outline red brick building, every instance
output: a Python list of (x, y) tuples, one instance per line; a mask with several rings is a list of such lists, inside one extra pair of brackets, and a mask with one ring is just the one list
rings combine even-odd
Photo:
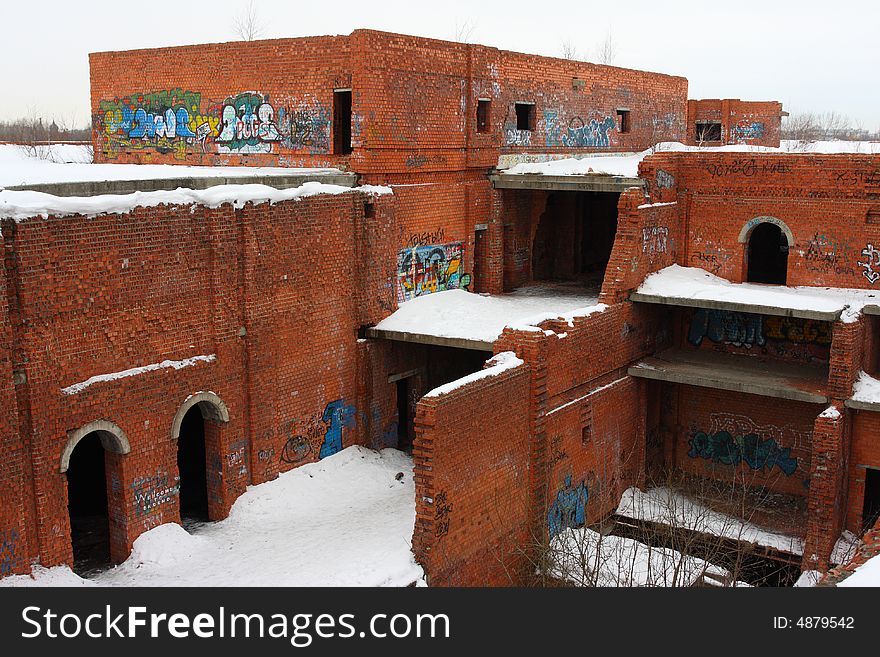
[[(779, 104), (688, 100), (684, 78), (364, 30), (346, 36), (249, 42), (98, 54), (90, 57), (95, 160), (105, 162), (340, 168), (363, 185), (388, 185), (392, 194), (368, 187), (262, 203), (139, 205), (120, 213), (4, 215), (0, 371), (4, 460), (0, 468), (2, 573), (25, 571), (31, 563), (72, 563), (77, 536), (96, 534), (75, 526), (82, 518), (103, 518), (109, 559), (123, 560), (136, 536), (161, 523), (189, 518), (221, 519), (244, 488), (353, 444), (414, 449), (417, 521), (412, 545), (432, 584), (508, 584), (526, 581), (536, 548), (574, 519), (601, 520), (614, 510), (623, 491), (666, 469), (720, 479), (741, 471), (753, 485), (785, 496), (805, 544), (804, 565), (828, 569), (833, 545), (844, 528), (859, 531), (880, 500), (880, 451), (872, 446), (877, 406), (852, 395), (860, 371), (875, 374), (877, 327), (870, 299), (858, 308), (689, 299), (639, 290), (647, 276), (673, 265), (698, 268), (732, 283), (761, 282), (774, 289), (816, 285), (871, 290), (878, 278), (880, 159), (873, 156), (659, 152), (642, 160), (636, 173), (512, 174), (515, 164), (643, 150), (660, 141), (693, 141), (698, 120), (722, 120), (724, 142), (742, 120), (765, 123), (746, 143), (778, 144)], [(457, 288), (496, 295), (519, 288), (554, 289), (561, 285), (594, 291), (598, 305), (509, 327), (495, 340), (468, 340), (377, 328), (407, 300)], [(482, 369), (483, 375), (425, 394)]]

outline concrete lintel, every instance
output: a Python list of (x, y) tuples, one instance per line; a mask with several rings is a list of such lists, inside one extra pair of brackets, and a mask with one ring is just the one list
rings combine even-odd
[(17, 185), (5, 189), (21, 191), (36, 191), (62, 197), (79, 196), (85, 197), (107, 194), (128, 194), (140, 191), (174, 190), (178, 188), (193, 189), (205, 189), (214, 186), (232, 184), (261, 184), (280, 189), (293, 188), (312, 181), (349, 187), (355, 187), (357, 183), (357, 175), (352, 173), (334, 173), (255, 175), (207, 177), (189, 177), (128, 180), (91, 181)]
[(630, 296), (630, 301), (684, 307), (690, 307), (723, 310), (789, 317), (833, 322), (839, 319), (842, 311), (823, 311), (806, 309), (784, 308), (779, 307), (728, 301), (695, 299), (679, 297), (671, 297), (633, 292)]
[(848, 408), (858, 410), (863, 410), (867, 411), (880, 412), (880, 402), (874, 402), (860, 401), (852, 399), (846, 399), (844, 405)]
[(643, 179), (620, 176), (597, 174), (555, 176), (539, 174), (490, 174), (489, 178), (495, 189), (523, 189), (569, 191), (584, 191), (621, 193), (632, 187), (644, 188), (646, 183)]
[(867, 315), (880, 316), (880, 305), (874, 304), (868, 304), (863, 307), (862, 312)]
[(405, 342), (459, 348), (481, 351), (492, 352), (494, 348), (493, 342), (461, 338), (453, 338), (406, 332), (372, 328), (367, 328), (366, 333), (367, 338), (382, 339)]

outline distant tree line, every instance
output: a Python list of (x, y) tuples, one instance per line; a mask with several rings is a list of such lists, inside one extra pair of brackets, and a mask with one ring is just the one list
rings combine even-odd
[(91, 141), (91, 126), (79, 127), (70, 127), (64, 121), (46, 120), (40, 117), (28, 117), (7, 121), (0, 121), (0, 142), (11, 142), (23, 144), (38, 144), (65, 141)]
[(853, 122), (846, 116), (833, 111), (824, 113), (806, 112), (793, 113), (783, 119), (781, 129), (781, 138), (785, 140), (802, 141), (806, 142), (828, 140), (868, 141), (880, 140), (880, 131), (872, 132), (864, 128), (857, 122)]

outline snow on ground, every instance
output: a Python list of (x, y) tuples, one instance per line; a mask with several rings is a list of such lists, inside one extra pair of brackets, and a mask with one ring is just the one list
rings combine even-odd
[(135, 180), (188, 177), (209, 178), (213, 177), (262, 176), (308, 174), (338, 174), (343, 172), (333, 168), (315, 168), (208, 166), (131, 164), (92, 164), (91, 146), (62, 144), (32, 148), (18, 145), (2, 144), (0, 148), (0, 187), (63, 182), (88, 182), (118, 180)]
[[(880, 154), (880, 142), (848, 141), (824, 141), (816, 142), (782, 141), (779, 148), (743, 144), (714, 147), (689, 146), (678, 142), (661, 142), (654, 147), (638, 153), (604, 154), (588, 154), (542, 162), (529, 162), (519, 163), (503, 171), (505, 175), (538, 174), (552, 176), (596, 174), (630, 177), (637, 177), (639, 163), (646, 157), (655, 152), (747, 152), (771, 154), (793, 154), (816, 153), (826, 154), (847, 153)], [(499, 161), (499, 169), (503, 168)]]
[(530, 326), (545, 319), (602, 309), (596, 306), (598, 297), (596, 290), (582, 287), (548, 286), (528, 286), (507, 294), (489, 296), (470, 293), (463, 290), (449, 290), (426, 295), (401, 303), (398, 310), (375, 326), (376, 329), (403, 332), (440, 337), (494, 342), (507, 325)]
[(551, 540), (549, 555), (551, 560), (550, 575), (579, 586), (622, 587), (639, 586), (671, 587), (692, 586), (700, 580), (705, 572), (719, 579), (730, 579), (729, 571), (698, 558), (690, 556), (668, 548), (652, 547), (633, 539), (611, 535), (605, 536), (587, 528), (575, 529), (568, 528)]
[(876, 587), (880, 586), (880, 555), (873, 557), (856, 569), (853, 574), (848, 577), (837, 584), (838, 587)]
[(880, 403), (880, 380), (876, 379), (868, 374), (864, 371), (860, 371), (853, 388), (852, 397), (854, 401), (873, 403)]
[[(123, 564), (90, 578), (100, 586), (406, 586), (422, 580), (423, 572), (414, 560), (410, 547), (415, 518), (415, 496), (411, 458), (396, 450), (386, 449), (378, 453), (355, 445), (325, 459), (282, 474), (276, 480), (251, 487), (236, 501), (227, 520), (199, 526), (190, 534), (177, 524), (164, 524), (145, 533), (135, 541), (131, 556)], [(0, 580), (0, 586), (43, 585), (47, 586), (84, 584), (67, 567), (35, 570), (34, 576), (15, 576)]]
[(880, 292), (850, 288), (813, 287), (797, 286), (792, 287), (745, 283), (733, 283), (699, 268), (672, 265), (646, 277), (636, 293), (674, 299), (723, 302), (768, 306), (796, 310), (809, 310), (841, 314), (842, 321), (854, 321), (865, 305), (880, 302)]
[[(750, 522), (716, 511), (669, 488), (659, 487), (644, 491), (631, 487), (625, 491), (616, 511), (620, 515), (637, 519), (661, 523), (695, 531), (751, 543), (796, 555), (802, 555), (804, 550), (804, 539), (764, 529)], [(845, 531), (837, 542), (832, 554), (832, 561), (836, 563), (845, 562), (854, 551), (859, 539), (852, 532)]]

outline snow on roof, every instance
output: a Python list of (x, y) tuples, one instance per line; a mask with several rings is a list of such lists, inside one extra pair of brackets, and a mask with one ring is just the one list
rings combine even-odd
[(841, 414), (835, 405), (831, 405), (825, 409), (819, 416), (820, 417), (828, 419), (837, 419), (841, 417)]
[(857, 379), (854, 384), (852, 394), (852, 400), (861, 402), (874, 403), (880, 403), (880, 381), (871, 376), (864, 371), (860, 371)]
[(666, 298), (710, 302), (724, 302), (793, 310), (814, 311), (839, 315), (844, 322), (855, 321), (864, 306), (880, 300), (880, 292), (862, 289), (821, 287), (795, 287), (777, 286), (749, 283), (733, 283), (699, 268), (672, 265), (648, 276), (637, 290), (637, 294)]
[(816, 142), (782, 141), (779, 148), (744, 144), (729, 145), (714, 147), (689, 146), (678, 142), (661, 142), (654, 147), (638, 153), (608, 154), (598, 153), (579, 155), (542, 162), (530, 162), (520, 163), (503, 171), (504, 175), (538, 174), (547, 176), (608, 175), (630, 177), (637, 177), (639, 163), (646, 157), (656, 152), (697, 152), (702, 153), (723, 152), (748, 152), (772, 154), (839, 154), (843, 153), (858, 154), (880, 154), (880, 142), (850, 141), (824, 141)]
[(574, 313), (599, 310), (596, 291), (581, 287), (555, 287), (529, 286), (504, 295), (485, 295), (469, 293), (463, 290), (449, 290), (421, 296), (400, 304), (399, 309), (376, 325), (377, 330), (396, 331), (447, 338), (494, 342), (508, 325), (524, 330), (539, 330), (533, 323), (558, 318), (566, 312), (570, 318)]
[(166, 165), (140, 164), (92, 164), (91, 146), (65, 144), (31, 147), (21, 145), (1, 144), (0, 149), (0, 187), (54, 183), (115, 181), (122, 180), (172, 179), (185, 177), (208, 178), (218, 177), (223, 178), (243, 176), (278, 176), (328, 174), (342, 174), (340, 170), (333, 168), (299, 168), (277, 167)]
[(273, 203), (320, 194), (338, 194), (355, 191), (377, 194), (391, 194), (391, 188), (382, 186), (370, 186), (350, 187), (314, 182), (307, 182), (297, 187), (280, 189), (261, 184), (223, 184), (200, 190), (179, 188), (175, 190), (159, 190), (118, 195), (108, 194), (85, 197), (61, 197), (41, 192), (30, 191), (0, 190), (0, 218), (11, 218), (19, 221), (33, 217), (80, 215), (92, 217), (109, 213), (126, 213), (137, 207), (152, 207), (160, 205), (199, 204), (214, 208), (228, 202), (238, 209), (249, 202), (254, 204)]
[(511, 351), (506, 351), (496, 355), (487, 362), (489, 367), (465, 376), (446, 384), (440, 386), (428, 392), (424, 397), (437, 397), (449, 393), (470, 383), (484, 379), (494, 377), (506, 371), (522, 365), (525, 362), (519, 358)]

